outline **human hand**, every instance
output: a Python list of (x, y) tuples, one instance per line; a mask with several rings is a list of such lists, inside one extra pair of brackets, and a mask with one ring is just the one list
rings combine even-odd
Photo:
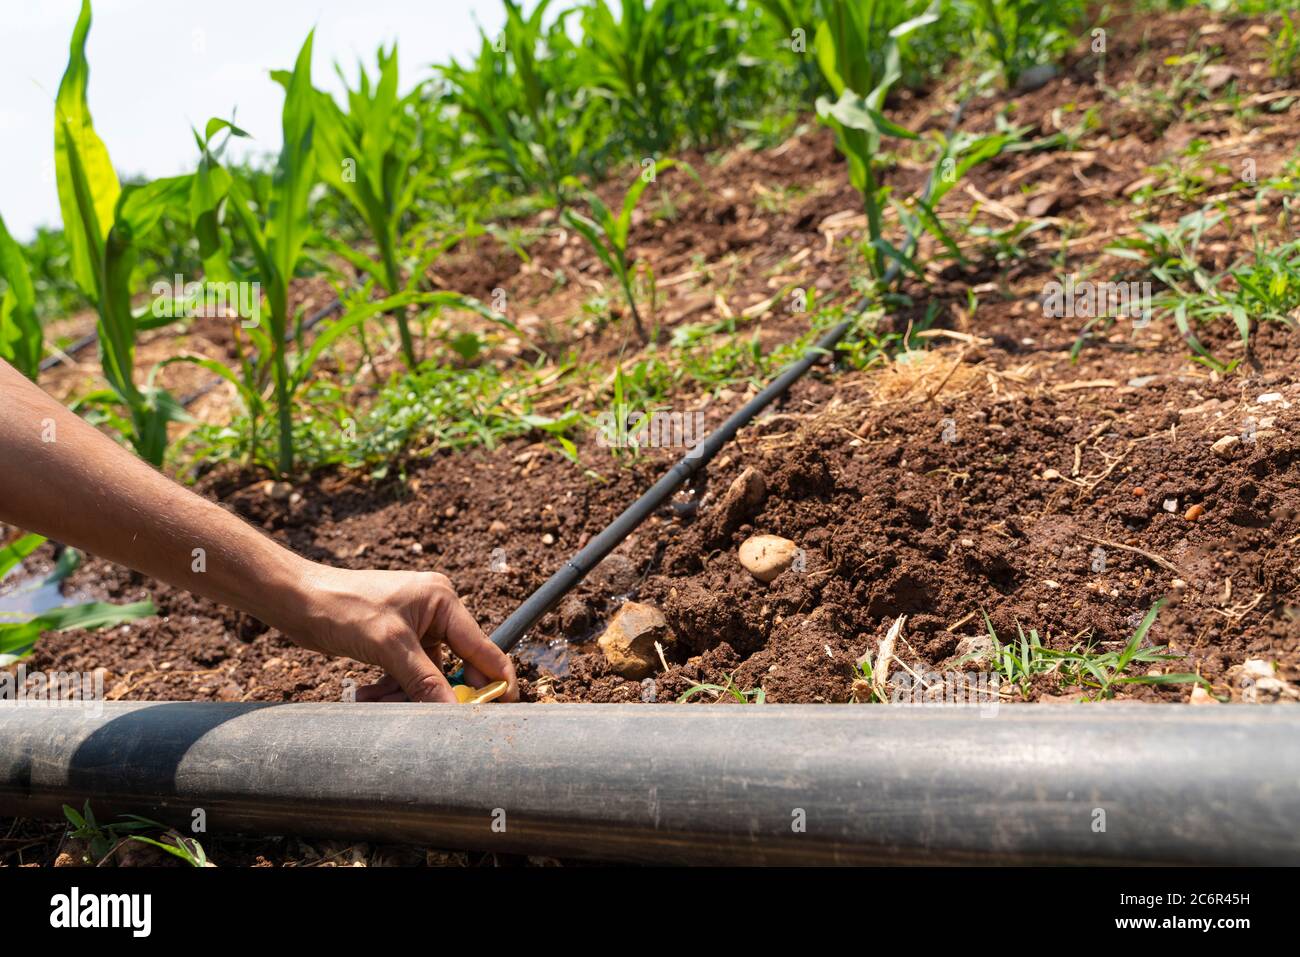
[(284, 632), (301, 647), (380, 666), (387, 674), (378, 683), (358, 689), (358, 701), (387, 701), (456, 702), (455, 694), (442, 671), (444, 642), (465, 662), (465, 678), (475, 688), (500, 679), (509, 683), (502, 700), (517, 702), (519, 695), (513, 663), (506, 654), (489, 641), (460, 600), (447, 577), (436, 573), (370, 570), (357, 571), (312, 564), (302, 578), (298, 608)]

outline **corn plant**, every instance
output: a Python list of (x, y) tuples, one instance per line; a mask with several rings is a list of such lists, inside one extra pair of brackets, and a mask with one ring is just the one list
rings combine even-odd
[[(357, 89), (348, 88), (346, 113), (325, 92), (317, 96), (318, 164), (322, 178), (345, 199), (364, 220), (377, 247), (377, 260), (341, 242), (331, 242), (329, 247), (365, 273), (375, 278), (390, 295), (401, 291), (402, 279), (398, 250), (400, 224), (427, 175), (417, 167), (422, 146), (410, 118), (414, 112), (411, 108), (420, 95), (419, 89), (404, 98), (398, 96), (398, 58), (395, 44), (389, 51), (378, 50), (378, 72), (373, 84), (364, 66), (360, 66)], [(409, 369), (418, 363), (405, 310), (395, 312), (403, 356)]]
[[(42, 633), (76, 628), (93, 629), (112, 626), (155, 614), (155, 607), (150, 600), (123, 605), (95, 602), (58, 607), (33, 616), (0, 612), (0, 666), (8, 665), (28, 655)], [(28, 533), (0, 550), (0, 580), (4, 579), (29, 555), (47, 540), (42, 536)], [(77, 567), (81, 556), (74, 550), (66, 548), (54, 572), (40, 584), (45, 585), (57, 584)]]
[(1073, 42), (1075, 31), (1084, 14), (1084, 5), (1077, 0), (980, 0), (975, 6), (974, 28), (982, 34), (1008, 85), (1013, 87), (1027, 69), (1050, 61)]
[(311, 82), (312, 30), (301, 47), (292, 72), (275, 71), (272, 76), (284, 87), (285, 99), (282, 114), (283, 143), (265, 206), (261, 206), (262, 221), (255, 215), (247, 189), (237, 176), (229, 179), (230, 206), (252, 250), (258, 276), (266, 292), (270, 329), (259, 338), (271, 365), (279, 443), (278, 464), (282, 473), (292, 472), (294, 458), (291, 398), (294, 382), (288, 363), (286, 338), (293, 318), (289, 308), (289, 287), (297, 271), (308, 230), (308, 202), (315, 179), (314, 137), (316, 121), (315, 96)]
[(1281, 12), (1278, 33), (1273, 37), (1270, 55), (1270, 74), (1275, 78), (1287, 80), (1300, 74), (1300, 30), (1292, 12)]
[(750, 89), (757, 95), (770, 92), (736, 79), (742, 67), (746, 27), (742, 12), (716, 0), (620, 0), (617, 18), (606, 0), (592, 0), (581, 8), (583, 79), (608, 97), (621, 117), (619, 127), (633, 149), (644, 154), (664, 151), (682, 143), (701, 145), (712, 142), (727, 130), (729, 119), (717, 106), (716, 90), (732, 83), (731, 96), (745, 96)]
[(593, 84), (611, 91), (617, 100), (632, 107), (638, 128), (646, 138), (643, 149), (660, 150), (672, 142), (673, 131), (668, 116), (668, 103), (672, 93), (671, 76), (665, 72), (671, 2), (667, 0), (653, 0), (647, 8), (645, 0), (619, 0), (621, 17), (617, 18), (605, 0), (596, 0), (582, 8), (582, 29), (586, 46), (594, 54), (589, 61), (596, 67), (591, 78)]
[[(307, 35), (292, 72), (278, 71), (272, 75), (285, 89), (283, 120), (284, 144), (267, 191), (257, 194), (258, 181), (231, 175), (219, 164), (220, 149), (212, 144), (216, 135), (243, 136), (243, 131), (223, 120), (210, 121), (203, 135), (195, 134), (202, 156), (190, 193), (191, 211), (208, 270), (237, 276), (245, 281), (256, 278), (267, 291), (269, 323), (243, 323), (236, 331), (237, 369), (232, 369), (219, 362), (191, 355), (178, 356), (166, 361), (196, 363), (232, 384), (248, 413), (249, 431), (246, 445), (249, 461), (260, 461), (259, 422), (273, 418), (277, 436), (276, 467), (285, 475), (293, 471), (295, 459), (293, 409), (321, 356), (344, 336), (381, 314), (402, 314), (411, 305), (472, 310), (497, 322), (505, 321), (475, 301), (451, 292), (417, 292), (409, 285), (378, 301), (368, 299), (374, 279), (353, 296), (339, 318), (322, 326), (308, 346), (303, 341), (301, 321), (289, 309), (288, 288), (306, 255), (304, 246), (311, 235), (306, 209), (317, 171), (316, 137), (321, 95), (311, 85), (312, 34)], [(229, 257), (231, 238), (221, 232), (227, 216), (237, 224), (253, 255), (253, 272), (245, 275), (234, 268)]]
[[(802, 53), (801, 45), (806, 44), (809, 31), (814, 31), (820, 17), (818, 11), (819, 0), (759, 0), (759, 4), (781, 32), (782, 43), (789, 46), (795, 53)], [(805, 83), (815, 96), (823, 92), (823, 81), (817, 67), (803, 56), (798, 56), (797, 61)]]
[(912, 257), (914, 241), (924, 229), (939, 240), (953, 259), (965, 263), (966, 258), (938, 215), (937, 208), (943, 197), (975, 166), (1000, 154), (1017, 141), (1016, 133), (1007, 131), (990, 134), (972, 134), (965, 131), (959, 131), (952, 135), (938, 133), (935, 160), (923, 192), (902, 202), (889, 198), (911, 238), (899, 249), (887, 245), (889, 255), (919, 278), (925, 274)]
[(43, 350), (43, 333), (36, 311), (36, 296), (29, 269), (21, 248), (8, 232), (2, 217), (0, 217), (0, 278), (6, 285), (0, 300), (0, 356), (33, 381), (37, 378)]
[(451, 86), (450, 99), (474, 129), (474, 146), (462, 161), (488, 165), (543, 193), (552, 204), (562, 199), (566, 177), (595, 171), (591, 156), (604, 142), (602, 124), (608, 115), (574, 67), (574, 46), (566, 31), (566, 20), (572, 11), (565, 11), (547, 28), (542, 25), (551, 0), (543, 0), (525, 17), (517, 0), (504, 0), (506, 23), (500, 36), (481, 35), (480, 51), (474, 63), (464, 67), (455, 60), (441, 69), (441, 75)]
[(835, 98), (818, 97), (817, 115), (835, 130), (837, 143), (849, 164), (850, 180), (863, 197), (868, 227), (870, 251), (869, 263), (877, 279), (885, 274), (887, 259), (905, 257), (884, 238), (882, 213), (888, 196), (879, 179), (881, 145), (886, 136), (916, 140), (916, 134), (888, 120), (882, 112), (889, 89), (901, 76), (899, 40), (913, 31), (937, 20), (936, 5), (919, 16), (899, 22), (895, 19), (906, 7), (892, 0), (847, 0), (830, 6), (814, 37), (814, 48), (820, 69)]
[(35, 291), (37, 316), (46, 319), (70, 314), (83, 306), (84, 298), (69, 270), (70, 257), (67, 237), (60, 228), (38, 227), (33, 238), (23, 246), (24, 254)]
[(168, 423), (185, 417), (183, 408), (167, 392), (148, 383), (143, 388), (134, 382), (134, 351), (137, 320), (131, 308), (131, 286), (139, 251), (138, 242), (188, 190), (189, 177), (182, 176), (121, 188), (106, 148), (94, 129), (86, 98), (89, 67), (84, 53), (91, 22), (90, 0), (83, 1), (70, 46), (70, 58), (55, 101), (55, 166), (61, 212), (69, 247), (70, 268), (80, 290), (97, 307), (101, 366), (111, 391), (84, 398), (85, 403), (126, 405), (130, 419), (120, 422), (136, 451), (151, 464), (160, 465), (166, 448)]
[(649, 337), (638, 308), (633, 287), (634, 264), (628, 261), (628, 243), (632, 217), (645, 189), (661, 172), (679, 166), (698, 179), (693, 169), (683, 161), (663, 159), (639, 173), (625, 193), (621, 209), (617, 216), (611, 210), (594, 192), (589, 192), (587, 197), (592, 219), (571, 209), (565, 209), (562, 218), (565, 224), (577, 231), (589, 244), (618, 281), (626, 299), (635, 330), (643, 343), (649, 343)]

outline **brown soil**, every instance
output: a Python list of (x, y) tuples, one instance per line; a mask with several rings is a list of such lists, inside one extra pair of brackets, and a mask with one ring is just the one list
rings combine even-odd
[[(1222, 50), (1243, 101), (1266, 111), (1280, 88), (1262, 68), (1262, 22), (1221, 23), (1190, 12), (1112, 31), (1103, 84), (1095, 57), (1083, 55), (1044, 88), (1021, 97), (973, 101), (963, 126), (989, 130), (998, 110), (1046, 135), (1071, 126), (1094, 104), (1102, 120), (1070, 150), (1005, 154), (944, 200), (944, 216), (1000, 224), (1031, 213), (1049, 224), (1005, 262), (972, 245), (970, 267), (949, 267), (907, 290), (917, 305), (889, 319), (901, 329), (937, 302), (944, 330), (931, 350), (864, 373), (818, 368), (722, 454), (696, 488), (650, 519), (517, 649), (526, 701), (643, 701), (648, 687), (611, 673), (591, 639), (627, 597), (661, 607), (674, 634), (652, 698), (670, 702), (701, 681), (764, 690), (770, 702), (848, 702), (857, 659), (871, 653), (897, 616), (907, 615), (896, 658), (914, 671), (942, 670), (984, 632), (983, 611), (1003, 639), (1033, 627), (1049, 647), (1119, 649), (1157, 599), (1169, 600), (1148, 640), (1184, 657), (1161, 668), (1202, 674), (1218, 696), (1241, 698), (1240, 666), (1248, 657), (1274, 660), (1281, 679), (1300, 680), (1300, 386), (1296, 332), (1278, 324), (1259, 328), (1239, 372), (1221, 377), (1192, 362), (1171, 324), (1106, 329), (1073, 363), (1068, 355), (1081, 321), (1045, 317), (1038, 303), (1045, 283), (1068, 271), (1108, 278), (1126, 266), (1101, 250), (1134, 229), (1128, 197), (1153, 168), (1199, 136), (1227, 166), (1249, 154), (1263, 180), (1294, 152), (1300, 106), (1247, 123), (1220, 102), (1189, 101), (1169, 122), (1132, 92), (1169, 83), (1168, 58), (1196, 49)], [(580, 443), (581, 469), (538, 441), (408, 461), (403, 482), (331, 470), (296, 484), (292, 501), (270, 500), (258, 475), (225, 471), (204, 478), (199, 488), (302, 554), (341, 566), (442, 570), (487, 630), (494, 626), (652, 482), (681, 450), (617, 458), (592, 439)], [(672, 172), (663, 183), (676, 213), (660, 218), (649, 201), (632, 234), (637, 253), (655, 268), (664, 327), (743, 314), (768, 348), (807, 330), (807, 319), (765, 300), (793, 284), (845, 297), (862, 262), (843, 239), (860, 235), (859, 206), (828, 134), (813, 127), (775, 150), (690, 158), (704, 185)], [(152, 596), (160, 616), (104, 634), (60, 633), (42, 639), (28, 667), (50, 670), (107, 669), (110, 699), (339, 700), (346, 680), (376, 677), (372, 667), (319, 659), (248, 617), (92, 559), (68, 585), (118, 602)], [(434, 267), (439, 284), (484, 297), (508, 289), (512, 314), (545, 355), (600, 361), (635, 353), (623, 322), (594, 320), (581, 306), (598, 288), (617, 301), (593, 255), (543, 213), (524, 225), (535, 233), (527, 263), (488, 236), (461, 245)], [(1149, 213), (1170, 224), (1216, 194), (1234, 214), (1205, 240), (1206, 263), (1222, 268), (1251, 247), (1253, 229), (1275, 230), (1278, 197), (1259, 203), (1226, 173), (1192, 201), (1163, 196)], [(806, 565), (762, 585), (737, 562), (738, 543), (755, 532), (786, 536), (804, 550)], [(760, 506), (727, 522), (715, 505), (744, 466), (763, 473), (769, 492)], [(952, 103), (942, 90), (897, 104), (902, 119), (943, 129)], [(718, 395), (680, 395), (677, 408), (703, 408), (712, 427), (746, 398), (727, 389)], [(1190, 685), (1126, 686), (1119, 697), (1187, 701)], [(1232, 330), (1211, 330), (1202, 338), (1218, 355), (1241, 356)], [(1228, 458), (1209, 448), (1222, 435), (1248, 435)], [(1040, 701), (1074, 690), (1040, 682), (1025, 697)], [(902, 161), (893, 176), (913, 188), (925, 170)], [(496, 359), (529, 353), (528, 344), (499, 340)], [(579, 384), (554, 401), (603, 402)]]

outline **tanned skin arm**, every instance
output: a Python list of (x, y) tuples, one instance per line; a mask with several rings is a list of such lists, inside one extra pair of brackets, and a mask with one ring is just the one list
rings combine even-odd
[[(466, 661), (466, 677), (474, 686), (501, 679), (509, 682), (506, 701), (519, 698), (512, 661), (486, 638), (444, 575), (418, 572), (336, 569), (298, 556), (221, 507), (168, 479), (61, 405), (6, 363), (0, 360), (0, 521), (47, 536), (254, 616), (305, 648), (381, 666), (387, 675), (380, 683), (358, 691), (359, 700), (455, 701), (455, 697), (440, 668), (443, 642)], [(195, 571), (195, 549), (203, 549), (203, 571)]]

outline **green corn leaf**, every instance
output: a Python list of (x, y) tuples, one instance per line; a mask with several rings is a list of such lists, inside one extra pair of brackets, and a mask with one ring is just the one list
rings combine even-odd
[(33, 381), (37, 378), (43, 350), (43, 331), (35, 310), (35, 291), (27, 264), (21, 248), (9, 233), (2, 217), (0, 217), (0, 279), (4, 280), (7, 287), (0, 301), (0, 356)]
[(620, 281), (626, 272), (625, 265), (607, 245), (597, 224), (586, 217), (570, 209), (565, 209), (562, 218), (565, 224), (574, 229), (586, 239), (601, 260)]
[(234, 386), (241, 399), (250, 411), (261, 408), (260, 394), (254, 385), (242, 379), (225, 364), (217, 360), (195, 355), (186, 354), (169, 358), (160, 363), (160, 367), (178, 363), (186, 363), (196, 365), (209, 371), (225, 380)]
[(156, 609), (151, 600), (124, 605), (96, 602), (54, 609), (23, 622), (0, 624), (0, 655), (22, 656), (44, 632), (79, 628), (91, 630), (115, 625), (156, 614)]
[(273, 177), (265, 236), (267, 251), (274, 268), (269, 280), (272, 287), (272, 319), (282, 325), (275, 332), (282, 333), (286, 319), (287, 287), (295, 272), (304, 241), (309, 231), (307, 212), (310, 192), (315, 180), (315, 163), (312, 149), (316, 114), (316, 92), (311, 85), (311, 64), (314, 30), (309, 33), (300, 50), (291, 74), (276, 71), (273, 75), (285, 88), (285, 100), (282, 112), (283, 144)]
[(0, 580), (4, 577), (25, 558), (31, 554), (42, 544), (46, 541), (45, 537), (37, 534), (25, 534), (10, 544), (0, 549)]
[(230, 191), (232, 176), (220, 164), (211, 146), (212, 137), (225, 130), (231, 137), (247, 137), (247, 133), (228, 121), (215, 117), (208, 120), (203, 137), (194, 134), (200, 150), (200, 161), (191, 181), (188, 199), (189, 221), (199, 245), (199, 255), (203, 262), (205, 279), (214, 282), (227, 282), (236, 279), (230, 263), (232, 244), (229, 232), (222, 228), (222, 213)]
[(99, 298), (98, 264), (101, 257), (104, 238), (113, 224), (114, 212), (121, 189), (106, 147), (94, 130), (86, 96), (89, 68), (85, 53), (85, 45), (91, 23), (90, 0), (83, 0), (70, 45), (70, 58), (59, 88), (55, 105), (55, 166), (59, 200), (70, 257), (70, 266), (75, 280), (83, 293), (93, 300)]

